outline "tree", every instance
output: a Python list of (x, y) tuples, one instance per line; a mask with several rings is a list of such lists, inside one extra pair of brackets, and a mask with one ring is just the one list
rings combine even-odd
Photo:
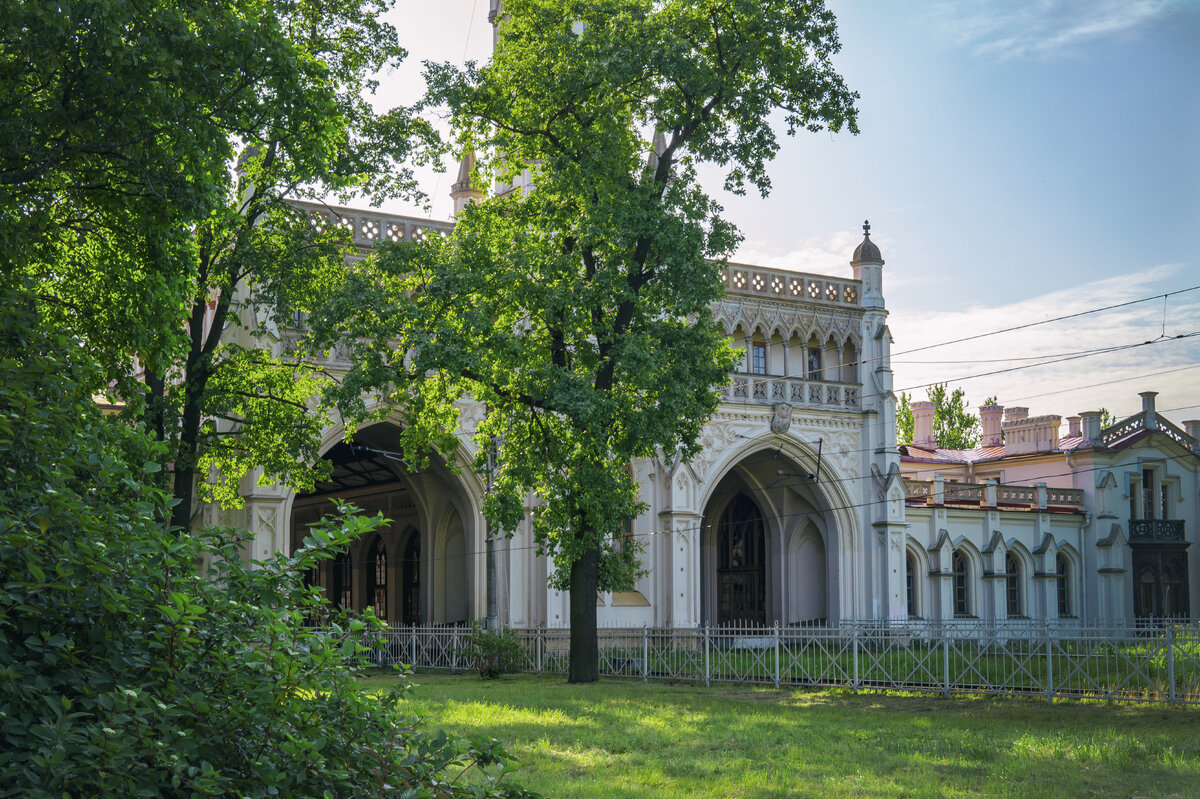
[[(0, 498), (0, 786), (19, 796), (480, 796), (521, 796), (503, 781), (503, 751), (491, 743), (465, 744), (416, 731), (392, 692), (382, 698), (365, 693), (356, 676), (365, 664), (360, 643), (379, 622), (342, 617), (302, 580), (305, 572), (379, 522), (348, 515), (316, 527), (302, 550), (254, 564), (240, 561), (245, 533), (201, 530), (181, 537), (161, 523), (175, 500), (156, 483), (164, 462), (174, 462), (175, 418), (161, 412), (157, 441), (141, 425), (157, 412), (137, 403), (130, 374), (135, 359), (174, 391), (197, 328), (187, 320), (247, 273), (236, 302), (257, 302), (271, 320), (280, 308), (257, 297), (297, 299), (295, 276), (341, 260), (341, 242), (316, 238), (276, 201), (290, 180), (352, 186), (375, 163), (358, 136), (393, 136), (405, 119), (360, 116), (354, 82), (376, 57), (374, 13), (356, 2), (84, 3), (6, 3), (0, 45), (0, 126), (6, 137), (0, 161), (0, 437), (5, 469)], [(227, 398), (247, 389), (275, 393), (282, 382), (254, 352), (224, 350), (207, 355), (249, 362), (239, 386), (231, 370), (217, 375)], [(245, 170), (266, 193), (233, 194), (228, 162), (238, 141), (260, 146)], [(92, 397), (115, 383), (134, 413), (123, 419), (103, 416)], [(479, 785), (458, 785), (461, 768), (490, 768)], [(271, 261), (286, 241), (302, 249), (287, 261)], [(274, 272), (247, 271), (270, 262)]]
[[(249, 471), (303, 491), (321, 474), (316, 448), (327, 419), (321, 406), (311, 401), (328, 379), (302, 358), (303, 350), (281, 356), (273, 341), (296, 312), (316, 313), (343, 275), (351, 238), (336, 224), (317, 229), (287, 200), (355, 191), (377, 200), (416, 191), (405, 161), (417, 146), (433, 142), (429, 126), (403, 108), (377, 114), (369, 102), (376, 74), (404, 56), (393, 28), (378, 19), (388, 3), (365, 0), (180, 4), (143, 18), (141, 9), (93, 0), (56, 17), (50, 31), (32, 36), (42, 51), (19, 39), (4, 43), (5, 93), (14, 103), (22, 130), (4, 165), (10, 215), (43, 208), (20, 223), (31, 231), (10, 251), (18, 268), (33, 278), (46, 324), (78, 335), (94, 360), (110, 367), (98, 383), (128, 403), (126, 414), (142, 420), (168, 446), (163, 463), (171, 465), (175, 527), (191, 526), (198, 474), (203, 499), (239, 504), (238, 483)], [(98, 19), (119, 30), (147, 31), (131, 43), (95, 27)], [(25, 61), (33, 64), (41, 82), (10, 74)], [(235, 145), (244, 149), (236, 171), (229, 170)], [(96, 90), (81, 98), (78, 86)]]
[[(417, 730), (400, 702), (403, 687), (378, 697), (358, 681), (366, 661), (360, 642), (370, 638), (378, 620), (345, 618), (303, 582), (303, 573), (382, 521), (345, 515), (318, 525), (300, 551), (251, 564), (238, 559), (246, 535), (226, 530), (176, 536), (157, 521), (171, 498), (153, 480), (163, 445), (96, 408), (89, 389), (98, 366), (78, 357), (79, 341), (39, 329), (32, 301), (0, 306), (0, 441), (7, 469), (0, 488), (0, 778), (4, 794), (26, 797), (95, 796), (396, 796), (525, 796), (504, 780), (504, 751), (491, 741), (468, 744)], [(458, 784), (463, 769), (483, 770), (478, 785)], [(5, 298), (16, 295), (8, 281), (0, 281)]]
[(914, 436), (914, 423), (912, 411), (910, 405), (912, 396), (905, 392), (900, 392), (896, 413), (897, 427), (897, 442), (902, 445), (911, 444)]
[[(970, 449), (978, 445), (980, 434), (979, 418), (971, 412), (963, 389), (957, 388), (949, 392), (947, 384), (936, 384), (927, 388), (927, 399), (934, 403), (934, 436), (940, 448), (953, 449)], [(898, 444), (912, 445), (914, 433), (913, 413), (910, 406), (911, 396), (902, 392), (897, 409), (897, 426)], [(983, 404), (991, 404), (995, 402), (994, 396)]]
[(779, 148), (769, 115), (780, 108), (789, 131), (855, 128), (855, 100), (829, 62), (838, 47), (834, 17), (819, 4), (776, 0), (667, 0), (512, 0), (505, 2), (496, 54), (487, 66), (429, 65), (430, 102), (447, 105), (462, 145), (480, 149), (480, 176), (511, 184), (529, 174), (527, 185), (464, 210), (450, 239), (419, 248), (393, 247), (357, 274), (346, 304), (369, 310), (341, 334), (374, 339), (373, 352), (361, 360), (347, 386), (374, 386), (407, 410), (406, 448), (416, 464), (430, 441), (446, 446), (456, 419), (455, 401), (470, 394), (487, 412), (474, 432), (482, 454), (492, 436), (498, 437), (500, 465), (484, 509), (491, 521), (510, 531), (523, 519), (522, 500), (532, 491), (539, 497), (531, 517), (539, 551), (553, 558), (552, 586), (570, 591), (570, 682), (597, 680), (596, 593), (630, 586), (639, 568), (635, 548), (613, 544), (624, 523), (643, 509), (628, 467), (632, 459), (665, 453), (695, 454), (700, 428), (718, 404), (714, 386), (726, 382), (735, 357), (709, 309), (722, 294), (720, 265), (739, 237), (697, 183), (696, 164), (709, 161), (726, 169), (728, 188), (769, 190), (766, 164)]

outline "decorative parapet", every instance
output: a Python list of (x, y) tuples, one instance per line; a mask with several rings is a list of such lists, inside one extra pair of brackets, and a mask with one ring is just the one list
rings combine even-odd
[[(1110, 446), (1114, 443), (1121, 440), (1138, 431), (1146, 428), (1145, 415), (1141, 413), (1117, 423), (1102, 431), (1101, 436), (1101, 442), (1106, 446)], [(1191, 450), (1197, 446), (1197, 440), (1160, 415), (1156, 415), (1156, 429), (1185, 448)]]
[(732, 384), (718, 390), (722, 398), (728, 401), (772, 405), (779, 403), (787, 403), (794, 406), (824, 407), (836, 410), (859, 410), (861, 384), (838, 383), (826, 381), (743, 373), (734, 374)]
[(323, 230), (325, 225), (336, 225), (350, 231), (355, 244), (364, 249), (373, 247), (382, 241), (421, 241), (432, 236), (448, 236), (453, 229), (453, 223), (422, 218), (396, 215), (377, 211), (363, 210), (303, 201), (292, 201), (291, 204), (307, 213), (313, 225), (319, 230)]
[(846, 308), (861, 308), (862, 281), (825, 276), (730, 263), (721, 275), (727, 296), (741, 295), (797, 301)]
[[(907, 505), (958, 505), (974, 507), (993, 507), (989, 502), (991, 490), (995, 490), (997, 508), (1027, 510), (1045, 509), (1054, 512), (1082, 512), (1084, 501), (1084, 491), (1076, 489), (1047, 488), (1040, 486), (1022, 486), (912, 480), (905, 478)], [(1044, 491), (1045, 500), (1038, 495)], [(942, 503), (937, 501), (940, 495)]]

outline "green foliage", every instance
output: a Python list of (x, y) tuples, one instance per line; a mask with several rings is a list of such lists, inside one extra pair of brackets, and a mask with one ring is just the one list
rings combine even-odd
[(959, 387), (949, 392), (946, 384), (937, 384), (927, 389), (927, 398), (935, 404), (934, 423), (934, 433), (939, 447), (949, 449), (969, 449), (975, 447), (980, 438), (980, 423), (978, 417), (971, 411), (963, 389)]
[(261, 478), (308, 490), (322, 470), (299, 466), (315, 459), (316, 433), (328, 423), (324, 408), (309, 401), (329, 377), (304, 364), (304, 343), (270, 344), (296, 312), (321, 313), (328, 295), (340, 284), (352, 245), (347, 231), (333, 224), (316, 227), (286, 200), (364, 194), (374, 200), (418, 194), (406, 160), (436, 141), (427, 123), (403, 108), (377, 113), (370, 102), (379, 74), (403, 58), (394, 28), (382, 20), (387, 0), (232, 0), (227, 3), (122, 3), (88, 0), (68, 6), (37, 1), (16, 4), (5, 18), (15, 34), (0, 41), (0, 91), (6, 147), (0, 158), (0, 217), (7, 223), (0, 239), (0, 261), (34, 281), (44, 324), (75, 336), (100, 370), (93, 390), (116, 396), (166, 444), (160, 462), (173, 468), (176, 526), (190, 524), (197, 476), (203, 498), (238, 505), (237, 484), (254, 467), (262, 468)]
[(1195, 708), (1169, 708), (1154, 703), (1094, 701), (1048, 704), (1044, 698), (959, 697), (804, 687), (782, 689), (731, 683), (698, 684), (634, 679), (611, 680), (585, 694), (553, 678), (523, 675), (497, 683), (485, 683), (459, 675), (427, 674), (407, 700), (413, 712), (439, 718), (460, 734), (500, 736), (521, 759), (523, 781), (548, 796), (580, 796), (581, 771), (603, 773), (603, 785), (585, 792), (606, 797), (672, 799), (808, 796), (821, 797), (1055, 796), (1092, 797), (1152, 795), (1191, 796), (1200, 777), (1200, 747)]
[[(978, 417), (971, 411), (963, 389), (959, 388), (949, 391), (946, 384), (935, 384), (927, 389), (927, 399), (934, 403), (934, 433), (938, 447), (948, 449), (970, 449), (978, 444), (980, 437), (980, 423)], [(897, 406), (897, 440), (900, 445), (911, 445), (914, 434), (914, 424), (911, 406), (911, 395), (901, 392)], [(983, 404), (995, 403), (994, 396)]]
[(896, 411), (897, 433), (897, 443), (903, 445), (907, 445), (912, 443), (914, 432), (914, 424), (912, 412), (910, 405), (911, 395), (905, 392), (900, 392)]
[(468, 640), (466, 654), (484, 679), (497, 679), (501, 674), (516, 673), (526, 664), (526, 649), (517, 634), (511, 630), (499, 628), (485, 629), (476, 624)]
[[(369, 695), (356, 678), (365, 664), (362, 642), (379, 623), (373, 617), (347, 618), (331, 610), (302, 574), (382, 521), (345, 515), (321, 523), (297, 553), (250, 564), (240, 557), (247, 536), (223, 529), (178, 537), (158, 521), (171, 497), (152, 484), (163, 446), (114, 418), (100, 415), (87, 388), (95, 378), (75, 339), (40, 334), (28, 294), (6, 282), (0, 318), (0, 448), (4, 453), (0, 498), (0, 794), (27, 797), (94, 796), (524, 796), (504, 782), (504, 751), (491, 741), (468, 744), (420, 732), (397, 704), (405, 691), (403, 681), (382, 696)], [(461, 771), (480, 770), (475, 789), (457, 785)]]
[(1099, 409), (1100, 417), (1100, 426), (1102, 430), (1106, 429), (1114, 424), (1118, 421), (1106, 407), (1102, 407)]
[(719, 402), (713, 387), (726, 381), (735, 357), (709, 307), (723, 295), (719, 268), (740, 237), (698, 185), (696, 165), (708, 161), (725, 169), (729, 188), (770, 188), (765, 165), (779, 148), (770, 115), (779, 108), (789, 129), (855, 129), (854, 99), (829, 61), (838, 48), (833, 16), (818, 2), (799, 6), (789, 1), (512, 0), (505, 3), (496, 54), (486, 66), (428, 65), (429, 103), (447, 106), (461, 145), (479, 150), (479, 183), (530, 180), (512, 192), (464, 209), (449, 240), (386, 248), (378, 259), (361, 266), (342, 303), (362, 311), (348, 326), (323, 331), (325, 343), (344, 335), (374, 341), (369, 352), (360, 354), (338, 400), (351, 409), (364, 388), (384, 394), (407, 410), (409, 458), (418, 466), (457, 418), (454, 402), (469, 394), (488, 409), (474, 433), (483, 453), (499, 439), (499, 466), (484, 512), (502, 529), (512, 530), (526, 518), (523, 503), (531, 491), (540, 499), (530, 511), (539, 552), (554, 560), (553, 585), (571, 590), (572, 681), (596, 679), (595, 594), (631, 587), (639, 569), (634, 548), (610, 545), (625, 523), (644, 509), (628, 467), (632, 460), (662, 453), (694, 456), (700, 429)]

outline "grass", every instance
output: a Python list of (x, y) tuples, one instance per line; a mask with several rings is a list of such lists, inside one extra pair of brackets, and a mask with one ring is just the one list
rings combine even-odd
[[(473, 675), (422, 673), (407, 703), (431, 727), (467, 736), (499, 738), (521, 764), (513, 780), (548, 797), (1005, 796), (1200, 796), (1200, 713), (1195, 709), (1080, 702), (1054, 705), (1027, 699), (866, 694), (857, 696), (838, 690), (767, 689), (610, 679), (590, 686), (569, 686), (558, 676), (519, 675), (486, 682)], [(371, 677), (369, 682), (379, 686), (393, 677)]]

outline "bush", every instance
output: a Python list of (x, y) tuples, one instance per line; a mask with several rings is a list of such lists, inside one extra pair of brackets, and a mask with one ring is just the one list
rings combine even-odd
[[(365, 652), (358, 642), (377, 620), (339, 616), (302, 579), (303, 572), (380, 521), (345, 514), (322, 523), (298, 553), (249, 564), (241, 558), (246, 534), (224, 530), (187, 535), (168, 530), (169, 498), (154, 482), (159, 453), (150, 438), (95, 409), (79, 343), (37, 332), (35, 319), (7, 294), (0, 316), (0, 638), (0, 796), (148, 796), (527, 796), (505, 782), (505, 752), (494, 742), (467, 743), (421, 732), (402, 710), (403, 685), (383, 696), (367, 695), (356, 680)], [(466, 770), (480, 770), (472, 785), (460, 785), (457, 778)], [(305, 622), (321, 617), (320, 628)]]
[(468, 640), (466, 652), (469, 659), (474, 663), (482, 678), (489, 679), (497, 679), (501, 674), (517, 672), (524, 663), (526, 655), (525, 648), (518, 636), (512, 630), (500, 629), (483, 629), (476, 624)]

